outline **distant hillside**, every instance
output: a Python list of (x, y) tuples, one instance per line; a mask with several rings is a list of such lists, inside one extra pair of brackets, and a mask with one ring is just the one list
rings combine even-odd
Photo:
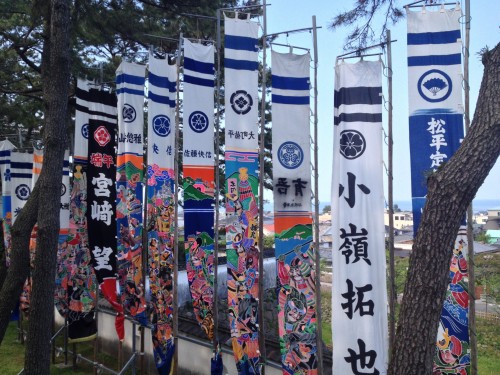
[(203, 193), (199, 190), (195, 188), (191, 185), (188, 185), (184, 190), (184, 199), (187, 200), (198, 200), (213, 199), (213, 197)]
[(281, 240), (286, 240), (292, 238), (293, 238), (298, 235), (302, 238), (304, 239), (312, 236), (312, 225), (307, 225), (299, 224), (279, 234), (278, 237)]

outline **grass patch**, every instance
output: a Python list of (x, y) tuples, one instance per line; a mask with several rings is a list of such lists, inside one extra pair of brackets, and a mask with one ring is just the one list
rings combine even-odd
[(489, 321), (485, 319), (477, 319), (476, 323), (478, 350), (478, 374), (485, 375), (500, 375), (500, 324)]
[[(16, 375), (24, 368), (25, 346), (18, 341), (17, 322), (10, 322), (3, 341), (0, 346), (0, 373), (3, 375)], [(85, 375), (94, 373), (94, 367), (90, 364), (79, 359), (75, 367), (72, 366), (73, 362), (72, 354), (68, 354), (68, 362), (69, 366), (64, 366), (64, 354), (61, 353), (56, 359), (56, 363), (51, 365), (50, 372), (51, 375)], [(76, 352), (89, 359), (93, 359), (94, 347), (94, 342), (78, 343)], [(107, 367), (116, 371), (118, 370), (117, 364), (117, 360), (112, 357), (102, 353), (98, 353), (96, 361), (103, 364)], [(56, 347), (63, 347), (63, 338), (59, 336), (56, 340)], [(72, 346), (70, 343), (68, 349), (72, 351)], [(125, 374), (132, 374), (131, 369)]]

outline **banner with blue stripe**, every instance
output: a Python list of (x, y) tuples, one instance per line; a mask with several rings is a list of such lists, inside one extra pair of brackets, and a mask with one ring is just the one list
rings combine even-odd
[[(250, 19), (243, 20), (226, 16), (224, 25), (225, 33), (224, 67), (225, 71), (225, 128), (226, 230), (227, 277), (229, 322), (231, 329), (231, 338), (238, 374), (261, 374), (261, 361), (259, 349), (259, 299), (258, 232), (259, 221), (258, 168), (258, 110), (259, 106), (258, 93), (258, 51), (257, 46), (258, 24)], [(241, 254), (245, 254), (246, 262), (241, 262)]]
[[(409, 124), (414, 236), (417, 233), (427, 194), (427, 175), (436, 171), (449, 160), (459, 147), (464, 135), (463, 123), (461, 59), (460, 24), (461, 11), (458, 6), (453, 9), (442, 9), (438, 11), (407, 11), (408, 27)], [(450, 281), (442, 311), (437, 335), (433, 374), (468, 373), (470, 365), (468, 326), (468, 298), (467, 285), (464, 281), (467, 276), (467, 241), (466, 230), (459, 231), (455, 244), (450, 267)]]

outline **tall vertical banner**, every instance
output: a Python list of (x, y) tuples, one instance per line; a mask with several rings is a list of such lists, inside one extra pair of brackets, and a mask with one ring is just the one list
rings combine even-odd
[(445, 162), (449, 160), (458, 147), (464, 136), (463, 125), (462, 84), (460, 26), (458, 19), (462, 16), (460, 10), (454, 9), (443, 11), (408, 11), (408, 32), (407, 36), (408, 50), (409, 127), (412, 186), (412, 195), (414, 236), (417, 232), (427, 193), (426, 181), (428, 173), (435, 171)]
[(260, 356), (258, 334), (259, 253), (258, 244), (258, 189), (259, 183), (258, 126), (258, 23), (251, 21), (225, 17), (225, 56), (224, 60), (225, 72), (225, 167), (226, 215), (227, 219), (226, 230), (226, 252), (227, 260), (228, 312), (233, 348), (238, 374), (260, 374)]
[(184, 92), (183, 109), (184, 113), (183, 142), (184, 229), (186, 265), (194, 312), (197, 320), (209, 340), (213, 340), (214, 334), (213, 300), (214, 272), (214, 195), (215, 191), (214, 172), (214, 65), (214, 47), (191, 43), (188, 39), (184, 39)]
[(145, 66), (126, 62), (122, 62), (116, 71), (118, 120), (118, 135), (117, 178), (116, 184), (117, 194), (117, 209), (118, 269), (121, 297), (125, 312), (145, 326), (147, 323), (142, 264), (142, 235), (143, 225), (142, 221), (143, 209), (143, 128), (144, 120), (143, 116), (144, 98)]
[(282, 54), (272, 51), (272, 64), (273, 148), (273, 183), (275, 230), (275, 250), (277, 262), (277, 273), (278, 319), (281, 355), (283, 374), (317, 374), (317, 337), (315, 267), (315, 251), (313, 244), (311, 205), (310, 130), (310, 74), (310, 53), (299, 55), (288, 53)]
[(87, 172), (87, 197), (88, 207), (87, 212), (88, 243), (91, 253), (92, 263), (101, 291), (106, 299), (112, 306), (117, 313), (115, 321), (115, 326), (119, 340), (124, 340), (124, 316), (122, 304), (117, 301), (116, 277), (117, 273), (116, 208), (115, 204), (116, 200), (115, 180), (116, 172), (116, 139), (116, 122), (90, 119), (89, 124), (88, 152), (89, 160)]
[(175, 177), (174, 165), (175, 149), (175, 109), (177, 70), (176, 65), (169, 65), (167, 60), (156, 59), (151, 55), (149, 60), (148, 121), (147, 214), (149, 279), (150, 297), (150, 320), (152, 324), (152, 337), (155, 361), (159, 374), (165, 375), (170, 373), (175, 349), (173, 333), (173, 301), (173, 281), (175, 256), (174, 251), (175, 212), (174, 197), (175, 189), (174, 185)]
[(339, 63), (335, 68), (333, 170), (332, 194), (333, 276), (332, 307), (333, 357), (333, 374), (386, 374), (388, 359), (388, 334), (385, 251), (383, 212), (384, 208), (382, 138), (382, 108), (381, 61), (360, 61), (354, 64)]
[[(462, 12), (458, 7), (454, 9), (442, 9), (438, 11), (408, 11), (408, 28), (407, 41), (408, 47), (410, 148), (412, 183), (412, 197), (414, 220), (414, 235), (417, 231), (427, 193), (426, 178), (427, 174), (438, 169), (444, 162), (448, 161), (459, 146), (464, 136), (463, 122), (461, 55), (462, 49), (459, 18)], [(434, 374), (467, 373), (470, 369), (469, 339), (468, 332), (468, 301), (467, 286), (463, 279), (467, 274), (467, 262), (465, 258), (467, 245), (467, 241), (462, 228), (456, 240), (450, 268), (450, 282), (443, 308), (437, 337)]]
[(16, 147), (8, 140), (0, 141), (0, 169), (2, 188), (2, 226), (4, 243), (4, 247), (6, 254), (6, 265), (9, 266), (10, 262), (11, 236), (12, 215), (11, 206), (11, 151)]
[[(56, 276), (56, 305), (66, 303), (67, 307), (68, 337), (70, 342), (79, 342), (91, 340), (97, 335), (97, 324), (95, 320), (95, 310), (97, 303), (97, 283), (88, 242), (87, 219), (87, 181), (89, 118), (116, 123), (117, 118), (115, 94), (90, 88), (88, 82), (81, 79), (77, 79), (74, 143), (74, 157), (73, 172), (69, 206), (70, 213), (68, 237), (64, 247), (60, 247), (58, 262), (58, 272)], [(94, 153), (92, 161), (99, 165), (102, 160), (102, 154)]]

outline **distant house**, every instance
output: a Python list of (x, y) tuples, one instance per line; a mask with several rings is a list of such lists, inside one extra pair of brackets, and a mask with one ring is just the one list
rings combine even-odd
[(490, 230), (500, 230), (500, 208), (498, 209), (494, 209), (488, 210), (488, 217), (486, 222), (484, 225), (483, 230), (487, 231)]
[(486, 233), (489, 237), (488, 243), (491, 244), (500, 244), (500, 230), (495, 230), (489, 229), (491, 230), (486, 230)]
[[(413, 225), (413, 213), (409, 211), (403, 211), (399, 212), (394, 212), (393, 216), (394, 228), (399, 229)], [(384, 223), (385, 225), (389, 225), (389, 214), (388, 210), (385, 210), (384, 215)]]
[(332, 248), (333, 242), (332, 232), (332, 228), (331, 224), (326, 226), (322, 226), (322, 228), (320, 228), (319, 239), (319, 244), (320, 248), (324, 249), (328, 249)]

